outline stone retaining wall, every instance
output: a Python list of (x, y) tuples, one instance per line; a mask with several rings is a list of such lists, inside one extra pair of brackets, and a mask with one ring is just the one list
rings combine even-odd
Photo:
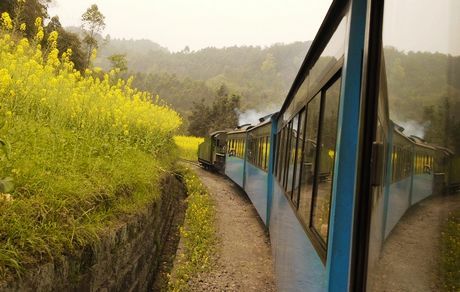
[(70, 256), (65, 256), (61, 259), (51, 263), (44, 264), (35, 269), (27, 271), (21, 278), (0, 285), (0, 291), (124, 291), (150, 291), (154, 279), (165, 240), (178, 202), (186, 195), (182, 183), (172, 175), (163, 179), (161, 200), (153, 203), (145, 210), (136, 215), (129, 216), (121, 223), (101, 236), (101, 240), (94, 246), (88, 246), (76, 255)]

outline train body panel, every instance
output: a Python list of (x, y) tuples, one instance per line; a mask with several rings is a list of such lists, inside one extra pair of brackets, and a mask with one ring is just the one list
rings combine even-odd
[(244, 189), (265, 225), (267, 224), (267, 210), (268, 198), (267, 194), (268, 184), (268, 176), (267, 172), (250, 163), (247, 162), (245, 172), (245, 182)]
[(431, 173), (426, 173), (424, 174), (417, 174), (413, 175), (412, 181), (411, 200), (411, 205), (414, 205), (432, 195), (440, 195), (438, 194), (433, 193), (434, 179), (434, 175)]
[(391, 231), (405, 213), (410, 207), (411, 185), (411, 176), (387, 186), (388, 191), (387, 196), (386, 208), (385, 239)]
[(239, 186), (243, 189), (244, 177), (244, 159), (231, 155), (227, 154), (226, 159), (225, 171), (225, 175), (231, 179), (233, 181)]
[(284, 193), (283, 187), (274, 179), (273, 187), (270, 222), (269, 226), (273, 257), (277, 282), (277, 287), (279, 291), (326, 291), (326, 271), (323, 263), (301, 225)]
[(272, 125), (270, 120), (271, 114), (260, 120), (261, 123), (251, 128), (247, 131), (247, 152), (245, 156), (246, 163), (245, 166), (245, 172), (244, 189), (257, 211), (264, 224), (267, 224), (268, 204), (268, 175), (270, 148), (270, 138)]
[(205, 139), (198, 147), (198, 161), (203, 164), (212, 165), (213, 161), (212, 160), (212, 138), (210, 137), (205, 137)]

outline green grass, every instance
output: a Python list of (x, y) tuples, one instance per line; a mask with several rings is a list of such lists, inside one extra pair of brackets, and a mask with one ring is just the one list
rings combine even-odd
[(187, 190), (188, 196), (187, 200), (188, 206), (185, 217), (184, 227), (180, 228), (183, 245), (183, 252), (180, 254), (172, 276), (170, 277), (169, 286), (170, 291), (185, 291), (189, 289), (188, 284), (189, 280), (201, 272), (207, 271), (211, 267), (213, 254), (215, 249), (216, 240), (215, 233), (215, 207), (207, 190), (196, 175), (189, 170), (187, 169), (182, 171)]
[(456, 211), (451, 213), (450, 213), (446, 222), (441, 238), (441, 280), (443, 284), (443, 291), (460, 291), (460, 211)]

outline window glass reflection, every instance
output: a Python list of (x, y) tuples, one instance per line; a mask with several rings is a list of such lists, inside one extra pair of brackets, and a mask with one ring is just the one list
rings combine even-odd
[(316, 149), (318, 133), (320, 108), (321, 97), (321, 93), (318, 93), (307, 105), (306, 125), (303, 156), (302, 163), (302, 170), (300, 178), (300, 191), (298, 212), (301, 219), (307, 227), (309, 225), (309, 221), (310, 215), (314, 176), (314, 172), (316, 163)]
[(318, 157), (318, 169), (316, 179), (316, 190), (313, 199), (313, 207), (312, 226), (322, 238), (325, 244), (327, 243), (330, 203), (332, 188), (333, 171), (335, 152), (338, 112), (340, 93), (340, 85), (341, 77), (324, 92), (324, 103), (323, 116), (321, 126), (321, 133), (319, 141), (320, 147)]
[(460, 39), (458, 29), (460, 25), (460, 1), (454, 0), (426, 1), (386, 0), (385, 5), (383, 27), (383, 53), (380, 57), (381, 63), (379, 102), (379, 139), (386, 150), (383, 163), (382, 185), (372, 189), (372, 208), (368, 263), (368, 291), (460, 291), (460, 265), (460, 194)]

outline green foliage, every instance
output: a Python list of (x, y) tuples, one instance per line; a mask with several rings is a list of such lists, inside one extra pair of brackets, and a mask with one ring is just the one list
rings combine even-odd
[(402, 52), (390, 47), (385, 47), (384, 52), (390, 109), (397, 109), (392, 111), (392, 118), (397, 122), (414, 121), (423, 126), (426, 130), (424, 139), (429, 142), (450, 148), (456, 152), (460, 152), (460, 145), (457, 140), (460, 135), (460, 115), (460, 83), (452, 73), (460, 71), (460, 57), (447, 55), (439, 53), (419, 52)]
[(136, 73), (133, 82), (133, 86), (142, 90), (150, 92), (154, 95), (159, 95), (169, 104), (187, 118), (191, 113), (194, 102), (198, 102), (202, 99), (210, 102), (214, 98), (215, 93), (205, 82), (194, 80), (190, 78), (181, 79), (174, 75), (172, 75), (167, 73), (159, 74), (150, 73), (152, 74)]
[(86, 68), (89, 68), (92, 54), (93, 56), (93, 50), (98, 48), (98, 42), (96, 36), (99, 33), (105, 28), (105, 17), (99, 10), (97, 5), (93, 3), (83, 14), (81, 19), (83, 23), (82, 22), (83, 33), (84, 31), (83, 38), (83, 42), (86, 46)]
[(192, 112), (189, 118), (190, 123), (189, 126), (188, 131), (191, 135), (204, 137), (214, 131), (224, 129), (234, 129), (238, 124), (238, 115), (237, 111), (240, 107), (240, 97), (234, 94), (229, 95), (226, 87), (223, 84), (219, 89), (215, 98), (211, 106), (207, 106), (203, 100), (194, 104)]
[[(186, 112), (181, 109), (183, 103), (188, 103), (184, 107), (190, 109), (193, 102), (199, 102), (202, 98), (208, 106), (213, 103), (214, 93), (223, 83), (229, 87), (229, 91), (242, 96), (241, 104), (242, 108), (265, 109), (267, 105), (280, 106), (290, 88), (309, 46), (309, 42), (300, 42), (289, 44), (278, 44), (265, 48), (249, 46), (221, 48), (208, 48), (197, 51), (186, 51), (172, 53), (155, 43), (145, 40), (127, 40), (113, 39), (100, 49), (100, 56), (94, 63), (106, 69), (110, 69), (110, 63), (105, 59), (110, 55), (118, 53), (126, 53), (130, 71), (142, 73), (136, 76), (143, 80), (135, 81), (135, 86), (150, 91), (149, 78), (145, 78), (139, 75), (155, 73), (155, 79), (167, 79), (173, 76), (176, 81), (184, 87), (175, 91), (161, 88), (153, 88), (152, 94), (158, 94), (176, 108), (187, 116)], [(198, 83), (204, 82), (208, 88), (198, 90)], [(191, 85), (190, 79), (197, 84)]]
[(184, 226), (180, 229), (183, 242), (183, 253), (179, 254), (178, 262), (169, 281), (169, 291), (184, 291), (188, 289), (188, 281), (198, 273), (207, 271), (211, 267), (212, 261), (212, 256), (215, 250), (216, 241), (215, 230), (215, 209), (214, 204), (207, 190), (196, 175), (187, 169), (183, 169), (182, 172), (187, 190), (188, 198), (188, 207), (186, 212)]
[(450, 213), (444, 227), (441, 238), (441, 278), (443, 285), (443, 290), (452, 292), (460, 290), (460, 215), (460, 211), (455, 211), (457, 212)]
[(128, 66), (125, 54), (115, 54), (108, 57), (108, 58), (111, 63), (112, 67), (110, 68), (113, 70), (120, 70), (118, 71), (123, 72), (127, 71), (128, 67)]

